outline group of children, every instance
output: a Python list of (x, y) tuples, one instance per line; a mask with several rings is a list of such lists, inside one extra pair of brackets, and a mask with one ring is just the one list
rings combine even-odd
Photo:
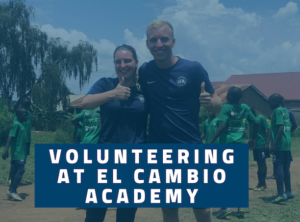
[[(290, 165), (292, 160), (291, 149), (291, 132), (298, 127), (291, 112), (284, 107), (284, 98), (278, 94), (274, 94), (269, 97), (269, 105), (273, 112), (271, 118), (271, 124), (268, 123), (265, 117), (261, 115), (257, 115), (254, 108), (250, 108), (245, 104), (240, 104), (240, 100), (242, 96), (242, 90), (237, 87), (231, 87), (227, 93), (227, 104), (223, 105), (219, 118), (213, 113), (209, 113), (209, 119), (205, 121), (203, 128), (203, 133), (201, 137), (206, 139), (206, 143), (244, 143), (243, 138), (246, 132), (246, 122), (249, 121), (249, 130), (250, 134), (249, 147), (253, 152), (253, 159), (257, 162), (258, 168), (257, 174), (258, 178), (258, 184), (253, 191), (261, 191), (267, 188), (266, 181), (267, 167), (265, 159), (270, 157), (270, 152), (273, 156), (274, 176), (276, 181), (278, 196), (271, 201), (271, 203), (277, 204), (290, 198), (296, 197), (291, 188)], [(228, 208), (221, 208), (216, 217), (220, 219), (225, 218), (233, 212)], [(244, 217), (244, 209), (238, 208), (237, 217)]]
[[(209, 118), (204, 122), (203, 131), (201, 138), (206, 140), (206, 143), (220, 143), (224, 144), (233, 143), (244, 143), (243, 138), (245, 137), (247, 121), (249, 122), (249, 130), (250, 134), (249, 147), (253, 152), (253, 158), (257, 163), (258, 169), (257, 173), (258, 181), (258, 185), (253, 189), (256, 191), (261, 191), (267, 188), (266, 181), (267, 168), (266, 159), (270, 157), (270, 152), (273, 156), (274, 176), (276, 180), (278, 196), (270, 202), (276, 204), (286, 200), (295, 196), (291, 188), (290, 165), (292, 160), (291, 150), (291, 133), (297, 126), (292, 115), (284, 106), (284, 98), (278, 94), (274, 94), (269, 97), (269, 103), (270, 107), (273, 111), (270, 125), (265, 117), (261, 115), (257, 115), (254, 108), (250, 108), (245, 104), (240, 104), (240, 100), (242, 96), (242, 90), (237, 87), (231, 87), (227, 93), (227, 104), (223, 105), (219, 118), (217, 118), (215, 113), (209, 113)], [(2, 157), (4, 160), (9, 157), (9, 148), (11, 145), (11, 167), (9, 177), (11, 181), (7, 195), (11, 199), (21, 201), (22, 199), (17, 192), (17, 188), (25, 171), (26, 156), (30, 154), (31, 128), (31, 119), (29, 109), (31, 102), (29, 98), (24, 98), (21, 102), (21, 107), (17, 108), (14, 121), (7, 140), (5, 151)], [(71, 121), (74, 125), (82, 130), (81, 139), (80, 143), (97, 143), (99, 136), (101, 126), (100, 121), (100, 110), (98, 108), (94, 110), (84, 110), (79, 114), (74, 117)], [(229, 208), (220, 208), (217, 218), (224, 218), (233, 212)], [(237, 217), (244, 217), (244, 209), (239, 207)]]
[[(22, 201), (22, 199), (17, 192), (17, 188), (21, 181), (22, 177), (25, 172), (26, 156), (30, 154), (31, 134), (31, 115), (29, 110), (31, 105), (31, 101), (28, 97), (24, 97), (21, 101), (19, 106), (16, 110), (13, 123), (6, 144), (5, 150), (2, 156), (2, 159), (5, 160), (9, 157), (9, 149), (11, 146), (10, 155), (11, 163), (10, 172), (7, 181), (7, 185), (9, 185), (9, 189), (7, 193), (8, 198), (13, 200)], [(101, 126), (100, 121), (100, 110), (101, 109), (97, 108), (93, 110), (84, 110), (73, 118), (71, 121), (75, 126), (81, 129), (80, 139), (79, 143), (85, 143), (94, 144), (98, 142), (99, 135)]]

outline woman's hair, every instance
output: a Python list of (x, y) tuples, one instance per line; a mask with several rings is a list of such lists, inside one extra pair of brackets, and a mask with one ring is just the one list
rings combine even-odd
[[(131, 52), (133, 56), (133, 58), (137, 63), (138, 61), (137, 54), (135, 49), (132, 46), (124, 44), (119, 46), (115, 49), (115, 50), (113, 54), (113, 58), (115, 61), (115, 56), (116, 52), (122, 50), (126, 50)], [(134, 79), (135, 83), (136, 86), (139, 91), (141, 87), (140, 86), (138, 82), (138, 77), (139, 79), (138, 73), (138, 69), (136, 66), (135, 72), (136, 74)]]

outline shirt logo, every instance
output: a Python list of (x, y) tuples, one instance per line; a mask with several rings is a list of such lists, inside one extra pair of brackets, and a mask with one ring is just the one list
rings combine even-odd
[(152, 82), (147, 81), (147, 84), (151, 84), (157, 82), (155, 81), (150, 81)]
[(186, 79), (185, 77), (181, 76), (177, 78), (177, 84), (178, 86), (182, 86), (186, 85), (187, 80)]
[(232, 110), (231, 115), (232, 116), (236, 115), (235, 114)]
[(145, 101), (145, 99), (143, 95), (139, 95), (138, 98), (140, 101), (140, 102), (144, 103)]

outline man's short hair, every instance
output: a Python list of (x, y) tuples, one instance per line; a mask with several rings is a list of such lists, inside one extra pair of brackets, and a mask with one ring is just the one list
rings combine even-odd
[(159, 28), (166, 25), (167, 26), (171, 29), (173, 39), (174, 37), (174, 31), (173, 27), (169, 22), (161, 20), (155, 20), (153, 21), (148, 25), (146, 33), (148, 39), (148, 34), (149, 30), (153, 29), (154, 28)]

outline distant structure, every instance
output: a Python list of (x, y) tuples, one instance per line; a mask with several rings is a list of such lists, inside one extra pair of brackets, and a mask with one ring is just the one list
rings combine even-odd
[[(229, 77), (226, 81), (220, 82), (214, 82), (212, 83), (219, 96), (226, 89), (233, 85), (241, 88), (244, 92), (242, 101), (250, 105), (248, 106), (255, 106), (260, 113), (264, 115), (268, 115), (271, 114), (271, 110), (265, 107), (265, 98), (267, 98), (274, 93), (278, 93), (282, 95), (285, 99), (285, 107), (293, 112), (298, 125), (300, 125), (300, 72), (290, 72), (286, 73), (276, 73), (254, 74), (249, 74), (233, 75)], [(256, 91), (257, 96), (254, 96), (254, 91)], [(259, 96), (257, 95), (262, 94)]]

